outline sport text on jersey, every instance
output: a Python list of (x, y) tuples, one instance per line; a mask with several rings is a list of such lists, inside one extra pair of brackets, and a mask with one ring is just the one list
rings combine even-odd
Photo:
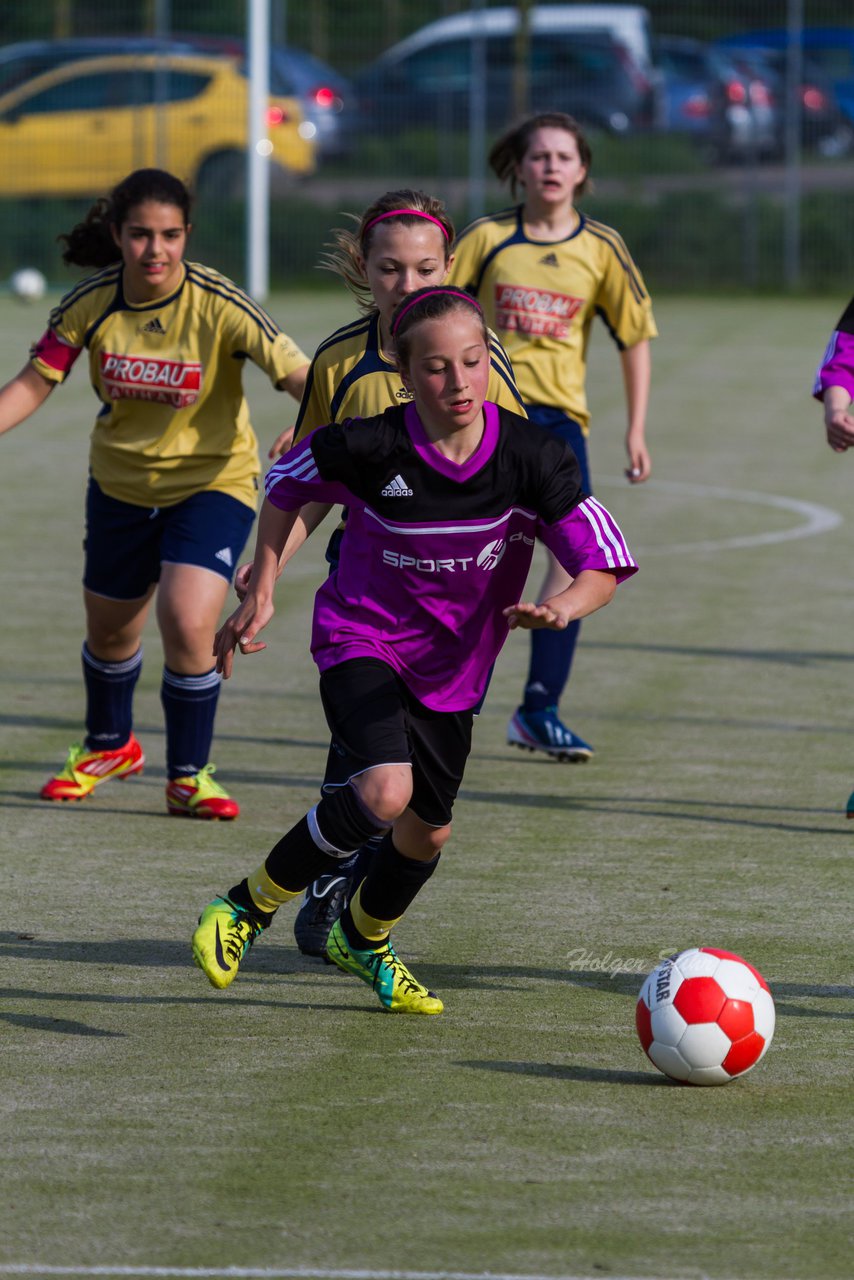
[(495, 303), (496, 327), (505, 331), (516, 331), (535, 336), (547, 336), (562, 339), (567, 337), (569, 323), (584, 304), (584, 299), (544, 289), (523, 287), (498, 283), (495, 287)]
[(534, 546), (534, 539), (520, 531), (512, 534), (507, 538), (498, 538), (490, 541), (475, 555), (446, 557), (415, 556), (387, 548), (382, 551), (383, 564), (389, 567), (413, 571), (422, 574), (467, 573), (476, 568), (488, 572), (495, 570), (501, 562), (509, 544), (520, 543), (529, 548)]
[(100, 356), (100, 372), (106, 394), (111, 400), (126, 399), (149, 400), (181, 408), (194, 404), (199, 397), (202, 381), (202, 364), (197, 361), (180, 361), (158, 358), (123, 356), (103, 351)]

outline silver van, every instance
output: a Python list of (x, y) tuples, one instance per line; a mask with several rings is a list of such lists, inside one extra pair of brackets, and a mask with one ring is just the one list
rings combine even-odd
[[(615, 4), (534, 5), (530, 11), (530, 41), (527, 71), (528, 99), (522, 110), (563, 110), (576, 117), (583, 125), (622, 135), (658, 124), (659, 98), (653, 61), (648, 10), (640, 6)], [(519, 12), (515, 5), (467, 11), (432, 22), (390, 48), (355, 79), (363, 115), (373, 131), (388, 133), (420, 128), (464, 129), (468, 122), (476, 39), (484, 41), (486, 118), (489, 128), (501, 127), (513, 118)]]

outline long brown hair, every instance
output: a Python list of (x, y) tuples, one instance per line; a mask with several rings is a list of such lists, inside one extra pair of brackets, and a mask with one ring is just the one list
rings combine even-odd
[(446, 264), (450, 256), (455, 237), (455, 229), (442, 201), (416, 189), (401, 189), (385, 193), (366, 209), (361, 216), (347, 214), (357, 225), (356, 229), (335, 229), (329, 250), (320, 257), (320, 266), (338, 274), (356, 297), (360, 311), (368, 315), (377, 309), (361, 263), (369, 254), (377, 226), (398, 223), (404, 226), (421, 225), (425, 219), (438, 223), (443, 235)]
[(587, 188), (592, 160), (591, 147), (578, 122), (566, 113), (553, 111), (539, 113), (524, 119), (510, 128), (498, 139), (489, 152), (488, 161), (493, 171), (502, 182), (509, 182), (512, 196), (516, 198), (518, 185), (517, 169), (528, 149), (533, 133), (540, 128), (553, 128), (562, 130), (575, 137), (580, 159), (586, 170), (586, 178), (576, 187), (575, 196), (581, 196)]
[(191, 197), (185, 185), (175, 176), (163, 170), (150, 168), (134, 171), (114, 187), (109, 196), (100, 198), (90, 209), (83, 221), (75, 225), (70, 232), (59, 236), (58, 240), (66, 245), (62, 255), (64, 261), (71, 265), (100, 268), (121, 260), (122, 254), (112, 235), (112, 228), (120, 229), (132, 208), (147, 201), (176, 206), (182, 212), (185, 228), (190, 224)]

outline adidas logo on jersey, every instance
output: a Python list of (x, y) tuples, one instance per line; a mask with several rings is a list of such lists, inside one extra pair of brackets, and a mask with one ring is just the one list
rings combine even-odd
[(559, 265), (558, 259), (556, 253), (550, 252), (539, 260), (539, 264), (551, 267), (558, 267)]
[(386, 486), (381, 492), (383, 497), (396, 497), (413, 496), (413, 490), (406, 483), (402, 477), (398, 473)]
[(231, 569), (233, 566), (233, 557), (229, 547), (225, 547), (215, 553), (215, 558), (221, 561)]
[(158, 318), (156, 317), (141, 327), (141, 332), (154, 334), (165, 335), (166, 331)]

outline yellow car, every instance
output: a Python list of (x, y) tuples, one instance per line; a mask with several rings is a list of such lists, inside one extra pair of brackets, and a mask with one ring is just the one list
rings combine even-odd
[[(94, 196), (102, 194), (134, 168), (155, 166), (170, 170), (198, 190), (208, 189), (224, 194), (237, 194), (245, 180), (248, 84), (231, 57), (173, 54), (109, 55), (70, 63), (34, 78), (0, 96), (0, 191), (5, 197)], [(267, 118), (270, 157), (279, 176), (311, 174), (315, 167), (314, 146), (295, 97), (270, 97)]]

